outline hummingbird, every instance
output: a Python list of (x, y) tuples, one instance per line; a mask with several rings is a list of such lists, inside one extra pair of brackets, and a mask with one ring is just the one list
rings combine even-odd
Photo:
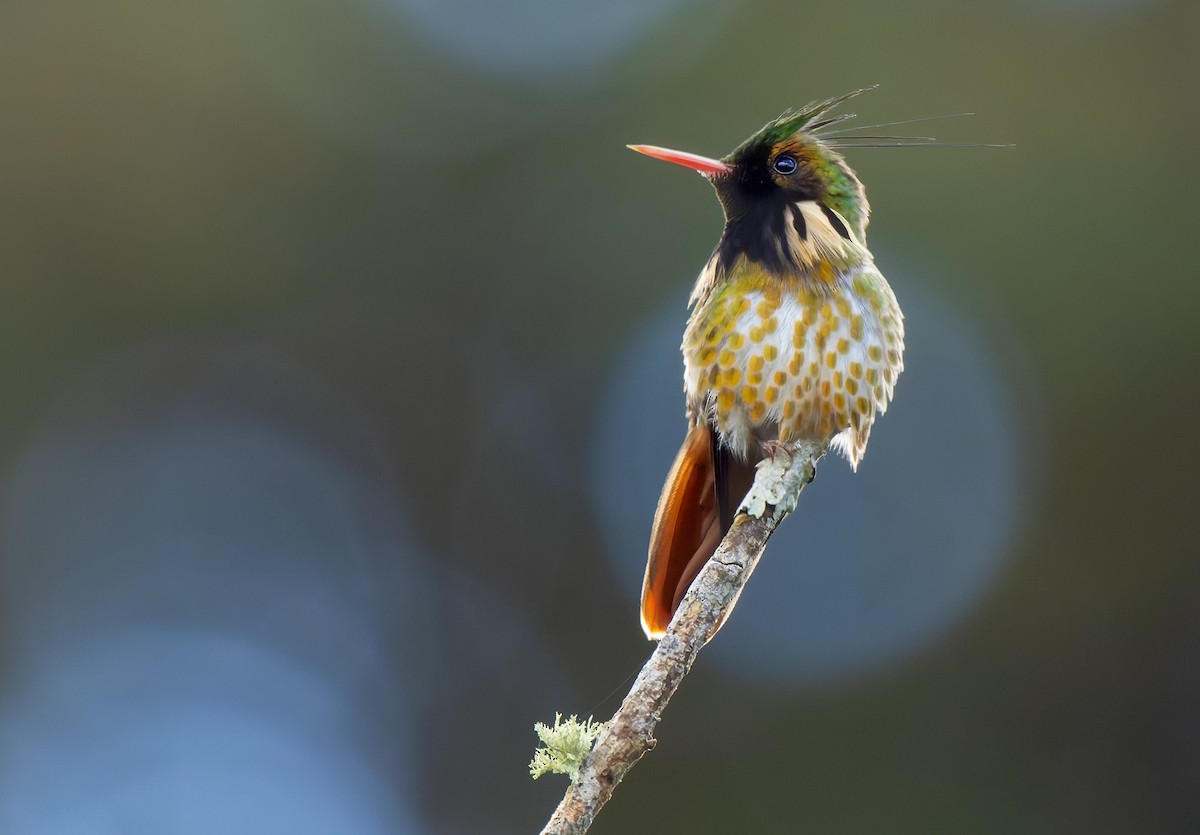
[(720, 160), (648, 145), (629, 145), (634, 151), (699, 171), (713, 186), (724, 212), (724, 229), (689, 298), (690, 312), (682, 342), (688, 432), (662, 488), (653, 524), (641, 601), (641, 622), (649, 639), (662, 638), (685, 592), (731, 526), (739, 504), (753, 482), (756, 464), (782, 447), (800, 441), (818, 441), (841, 453), (855, 471), (864, 455), (876, 417), (886, 411), (903, 364), (904, 319), (894, 293), (876, 265), (865, 238), (870, 209), (862, 183), (837, 150), (861, 139), (907, 139), (827, 134), (822, 131), (855, 115), (830, 112), (863, 89), (786, 112), (767, 124)]

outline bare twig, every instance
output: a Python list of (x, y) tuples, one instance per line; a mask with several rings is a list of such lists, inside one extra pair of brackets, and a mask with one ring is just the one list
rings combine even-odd
[(541, 835), (578, 835), (587, 831), (600, 809), (632, 766), (656, 744), (652, 734), (667, 704), (700, 651), (730, 613), (767, 543), (782, 518), (795, 507), (796, 497), (815, 472), (815, 463), (825, 452), (828, 444), (803, 441), (760, 465), (753, 486), (725, 538), (683, 598), (671, 624), (642, 669), (623, 704), (601, 732), (577, 780), (574, 780)]

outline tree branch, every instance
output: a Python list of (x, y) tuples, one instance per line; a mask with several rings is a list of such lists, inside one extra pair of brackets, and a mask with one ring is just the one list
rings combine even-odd
[(795, 507), (799, 493), (815, 474), (815, 462), (826, 453), (828, 443), (802, 442), (790, 447), (781, 447), (774, 456), (759, 464), (753, 485), (726, 536), (685, 595), (667, 631), (640, 672), (627, 697), (600, 734), (578, 778), (569, 788), (541, 835), (577, 835), (585, 833), (618, 784), (637, 761), (656, 744), (653, 733), (660, 716), (700, 651), (729, 615), (770, 538), (782, 518)]

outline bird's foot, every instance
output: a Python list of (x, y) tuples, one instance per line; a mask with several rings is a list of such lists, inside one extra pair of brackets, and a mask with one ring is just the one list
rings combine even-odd
[(781, 454), (785, 457), (786, 462), (791, 460), (794, 447), (793, 445), (778, 439), (770, 439), (759, 442), (760, 451), (763, 458), (774, 462), (777, 456)]
[(795, 509), (800, 491), (815, 478), (815, 461), (825, 453), (825, 445), (810, 442), (788, 443), (777, 441), (768, 441), (763, 444), (764, 459), (755, 466), (757, 470), (753, 484), (738, 511), (757, 518), (762, 517), (769, 507), (774, 518), (778, 519)]

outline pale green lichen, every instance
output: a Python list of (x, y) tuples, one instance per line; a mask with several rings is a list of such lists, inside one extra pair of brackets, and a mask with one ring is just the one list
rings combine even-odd
[(574, 714), (564, 721), (560, 713), (556, 713), (553, 727), (540, 722), (534, 724), (534, 729), (542, 744), (536, 751), (529, 767), (534, 780), (546, 773), (565, 773), (573, 782), (578, 779), (582, 767), (595, 741), (603, 727), (603, 723), (588, 719), (580, 722)]

